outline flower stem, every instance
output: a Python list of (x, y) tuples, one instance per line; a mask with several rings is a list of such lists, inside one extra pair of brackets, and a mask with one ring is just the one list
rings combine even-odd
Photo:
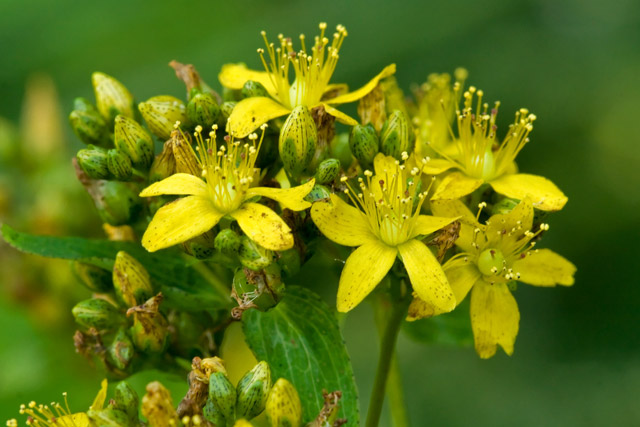
[(409, 423), (402, 384), (402, 380), (396, 351), (392, 357), (390, 369), (388, 376), (387, 393), (387, 397), (389, 400), (389, 405), (391, 412), (391, 416), (394, 427), (408, 427)]

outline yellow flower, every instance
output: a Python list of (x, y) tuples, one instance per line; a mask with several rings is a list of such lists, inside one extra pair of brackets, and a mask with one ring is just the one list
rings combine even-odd
[[(452, 310), (457, 304), (443, 270), (435, 257), (419, 237), (433, 233), (456, 219), (420, 215), (420, 209), (428, 191), (420, 192), (419, 185), (421, 171), (416, 167), (410, 171), (393, 158), (378, 154), (374, 161), (375, 176), (369, 171), (365, 171), (366, 180), (359, 178), (360, 192), (353, 189), (345, 190), (356, 207), (351, 206), (335, 195), (331, 195), (331, 203), (315, 202), (311, 210), (312, 219), (324, 235), (338, 244), (358, 247), (348, 258), (340, 278), (337, 300), (338, 311), (349, 311), (365, 298), (386, 275), (399, 254), (407, 271), (414, 290), (419, 296), (445, 312)], [(403, 152), (403, 159), (407, 159), (407, 154)], [(341, 180), (346, 183), (346, 176)]]
[(292, 248), (294, 241), (290, 228), (274, 211), (264, 205), (251, 201), (257, 196), (263, 196), (277, 201), (285, 208), (298, 211), (310, 207), (310, 203), (303, 200), (313, 187), (314, 180), (290, 189), (251, 187), (258, 170), (254, 168), (264, 133), (256, 145), (257, 134), (249, 134), (249, 142), (241, 142), (229, 137), (226, 146), (216, 144), (215, 124), (209, 138), (204, 141), (201, 135), (202, 128), (198, 126), (194, 134), (198, 143), (197, 156), (203, 179), (189, 174), (179, 173), (151, 185), (140, 193), (141, 198), (162, 195), (182, 195), (186, 196), (164, 206), (157, 211), (142, 239), (142, 245), (151, 252), (180, 243), (208, 231), (227, 215), (235, 219), (246, 235), (264, 248), (278, 251)]
[[(358, 90), (334, 97), (336, 91), (346, 89), (346, 85), (329, 83), (338, 61), (338, 54), (347, 32), (343, 26), (339, 25), (331, 41), (325, 36), (326, 23), (320, 23), (320, 35), (315, 37), (310, 53), (306, 51), (304, 35), (300, 35), (301, 48), (299, 52), (294, 51), (291, 39), (279, 35), (279, 48), (268, 42), (265, 31), (261, 33), (265, 41), (268, 58), (265, 58), (263, 49), (258, 50), (266, 71), (262, 72), (250, 70), (241, 64), (226, 64), (218, 77), (222, 85), (232, 89), (241, 89), (247, 80), (259, 81), (265, 88), (271, 97), (250, 97), (239, 102), (233, 110), (228, 123), (230, 134), (241, 139), (269, 120), (289, 114), (296, 106), (304, 106), (310, 109), (322, 105), (326, 112), (334, 116), (340, 121), (351, 126), (358, 124), (354, 119), (331, 106), (352, 102), (361, 98), (373, 90), (380, 80), (395, 73), (395, 63), (385, 67), (382, 72)], [(291, 66), (295, 74), (293, 84), (289, 81)]]
[[(88, 427), (92, 424), (89, 418), (85, 412), (71, 413), (68, 405), (66, 392), (63, 393), (65, 406), (64, 407), (59, 403), (53, 402), (49, 405), (37, 404), (33, 401), (26, 405), (21, 405), (20, 410), (20, 414), (25, 414), (29, 417), (27, 421), (28, 425), (39, 427), (54, 426), (83, 427)], [(102, 409), (106, 398), (108, 382), (105, 378), (101, 384), (101, 388), (95, 398), (89, 409), (97, 410)], [(13, 419), (7, 422), (7, 426), (17, 426), (17, 420)]]
[[(442, 150), (432, 146), (443, 158), (429, 161), (424, 171), (435, 176), (450, 169), (459, 169), (445, 176), (433, 195), (432, 200), (458, 199), (471, 193), (487, 182), (496, 192), (511, 198), (521, 200), (527, 197), (533, 202), (535, 208), (546, 211), (556, 211), (562, 209), (568, 199), (557, 186), (544, 177), (534, 175), (518, 173), (514, 159), (529, 140), (528, 136), (533, 127), (532, 122), (537, 118), (525, 109), (521, 109), (516, 113), (515, 121), (509, 128), (508, 134), (500, 144), (496, 140), (496, 119), (499, 103), (489, 112), (487, 103), (482, 104), (483, 92), (471, 87), (464, 94), (464, 110), (457, 112), (458, 137), (451, 148)], [(477, 108), (472, 108), (474, 94), (478, 95)]]
[[(459, 201), (442, 201), (431, 204), (434, 213), (441, 215), (460, 215), (462, 226), (456, 244), (463, 252), (451, 258), (444, 267), (457, 301), (462, 301), (472, 288), (470, 312), (476, 350), (481, 358), (493, 357), (499, 344), (508, 355), (512, 355), (515, 340), (518, 330), (520, 316), (516, 302), (508, 287), (508, 283), (515, 280), (535, 286), (549, 287), (557, 285), (569, 286), (573, 284), (576, 267), (563, 257), (547, 249), (534, 249), (534, 238), (549, 226), (542, 223), (536, 232), (532, 232), (534, 210), (530, 199), (523, 199), (509, 214), (498, 214), (491, 216), (485, 225), (478, 224), (476, 217)], [(432, 316), (440, 312), (438, 308), (419, 298), (414, 299), (409, 310), (409, 320)]]

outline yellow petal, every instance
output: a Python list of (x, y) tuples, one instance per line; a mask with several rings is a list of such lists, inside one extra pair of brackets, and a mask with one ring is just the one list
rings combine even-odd
[(385, 245), (379, 241), (375, 240), (371, 240), (356, 249), (348, 258), (346, 262), (340, 278), (337, 299), (337, 309), (341, 312), (346, 312), (352, 309), (364, 299), (376, 286), (385, 276), (392, 266), (395, 260), (397, 253), (396, 249)]
[(548, 249), (540, 249), (531, 252), (531, 254), (519, 259), (513, 263), (513, 270), (521, 275), (519, 281), (533, 285), (542, 286), (555, 286), (556, 284), (568, 286), (573, 285), (576, 269), (575, 265), (563, 257)]
[(432, 200), (452, 200), (461, 198), (471, 193), (482, 185), (484, 181), (483, 180), (469, 177), (460, 172), (453, 172), (444, 178), (437, 188), (431, 199)]
[(481, 358), (490, 358), (496, 353), (497, 345), (501, 346), (508, 355), (512, 355), (515, 340), (518, 332), (520, 315), (516, 301), (504, 283), (491, 284), (479, 279), (473, 287), (471, 298), (470, 313), (476, 351)]
[(328, 100), (327, 102), (334, 104), (340, 104), (352, 102), (358, 100), (366, 95), (373, 90), (381, 79), (385, 78), (394, 74), (396, 70), (396, 64), (391, 64), (386, 67), (376, 76), (362, 87), (354, 91)]
[[(101, 383), (101, 387), (94, 400), (91, 406), (90, 405), (90, 409), (97, 410), (102, 409), (105, 401), (107, 393), (108, 381), (107, 379), (103, 379)], [(80, 414), (75, 414), (78, 415)]]
[[(388, 174), (393, 174), (397, 172), (398, 166), (396, 163), (397, 160), (391, 156), (387, 156), (382, 153), (377, 153), (374, 159), (374, 170), (376, 175), (383, 177)], [(402, 186), (405, 183), (401, 183)]]
[(223, 215), (216, 210), (208, 198), (196, 196), (188, 196), (165, 205), (157, 211), (142, 238), (142, 244), (148, 251), (153, 252), (185, 241), (191, 238), (201, 235), (215, 226)]
[(338, 122), (350, 126), (355, 126), (359, 124), (357, 121), (348, 115), (331, 106), (326, 103), (322, 103), (318, 105), (322, 105), (327, 113), (336, 118)]
[(500, 235), (504, 235), (509, 233), (513, 233), (515, 238), (519, 238), (526, 231), (531, 230), (533, 222), (534, 213), (531, 201), (526, 197), (507, 214), (497, 214), (490, 217), (487, 221), (487, 235), (490, 241), (499, 240), (501, 239)]
[(293, 188), (278, 188), (258, 187), (250, 188), (245, 195), (245, 200), (257, 195), (269, 198), (278, 202), (286, 208), (296, 211), (300, 211), (309, 208), (312, 204), (302, 199), (313, 189), (315, 182), (315, 178), (306, 183)]
[(333, 193), (331, 196), (331, 202), (317, 202), (313, 204), (311, 211), (312, 220), (324, 235), (331, 240), (341, 245), (348, 246), (359, 246), (370, 241), (375, 240), (375, 236), (371, 232), (368, 221), (360, 210), (349, 205)]
[(263, 247), (270, 250), (279, 251), (285, 250), (293, 247), (294, 241), (293, 236), (289, 227), (274, 211), (263, 205), (256, 203), (244, 203), (239, 209), (229, 214), (237, 220), (239, 226), (248, 237)]
[(429, 318), (443, 313), (433, 305), (422, 300), (416, 295), (418, 294), (414, 292), (412, 301), (408, 309), (408, 313), (406, 319), (408, 321), (413, 321), (424, 318)]
[(434, 256), (425, 244), (415, 239), (412, 239), (398, 246), (398, 249), (414, 290), (421, 299), (435, 307), (443, 313), (448, 312), (454, 309), (456, 305), (456, 300), (443, 269)]
[[(53, 425), (60, 426), (86, 427), (88, 427), (92, 424), (87, 414), (83, 412), (73, 414), (65, 415), (56, 419), (56, 423)], [(34, 425), (40, 425), (39, 423)]]
[(422, 167), (423, 172), (430, 175), (438, 175), (456, 166), (456, 164), (448, 160), (444, 159), (431, 159)]
[(557, 211), (563, 208), (568, 199), (558, 187), (552, 182), (544, 177), (526, 174), (517, 174), (513, 175), (505, 175), (490, 183), (495, 191), (508, 197), (522, 200), (527, 197), (531, 199), (535, 208), (546, 211)]
[(269, 94), (276, 97), (276, 92), (269, 74), (265, 71), (260, 71), (248, 69), (245, 64), (238, 63), (240, 64), (224, 64), (218, 77), (222, 86), (235, 90), (242, 89), (247, 80), (252, 80), (261, 83), (269, 93)]
[(439, 230), (453, 222), (459, 218), (457, 217), (445, 217), (425, 215), (419, 215), (416, 219), (416, 221), (410, 236), (412, 238), (418, 235), (427, 235)]
[(344, 83), (338, 83), (334, 84), (328, 84), (325, 88), (323, 94), (323, 100), (325, 100), (325, 96), (330, 96), (334, 94), (338, 94), (345, 93), (348, 91), (348, 85)]
[(208, 196), (207, 184), (201, 179), (190, 174), (180, 173), (169, 176), (161, 181), (155, 183), (146, 188), (140, 193), (140, 197), (149, 197), (161, 195), (192, 195), (204, 197)]
[(466, 252), (474, 252), (475, 250), (472, 245), (474, 234), (474, 229), (481, 226), (477, 223), (476, 218), (466, 206), (465, 204), (458, 200), (438, 200), (431, 202), (431, 210), (435, 215), (443, 217), (458, 217), (461, 225), (459, 236), (455, 243), (459, 247)]
[(244, 138), (263, 124), (272, 119), (289, 114), (292, 111), (270, 98), (264, 97), (250, 97), (241, 101), (234, 107), (227, 123), (229, 132), (234, 138)]

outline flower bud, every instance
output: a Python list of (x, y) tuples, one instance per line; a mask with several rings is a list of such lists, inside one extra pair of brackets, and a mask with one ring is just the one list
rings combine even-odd
[(139, 104), (138, 108), (152, 133), (162, 140), (168, 139), (174, 129), (174, 125), (177, 121), (184, 123), (187, 121), (186, 108), (183, 102), (179, 99), (172, 96), (164, 95), (151, 97), (146, 101)]
[(149, 176), (150, 181), (154, 182), (162, 180), (176, 173), (176, 163), (173, 152), (173, 141), (170, 139), (164, 143), (163, 149), (161, 153), (155, 157), (150, 169)]
[(143, 304), (139, 306), (130, 308), (127, 312), (127, 315), (133, 314), (134, 318), (133, 325), (130, 330), (133, 343), (138, 350), (151, 353), (160, 353), (164, 348), (167, 340), (168, 330), (168, 325), (166, 320), (163, 315), (159, 311), (159, 306), (163, 298), (161, 293), (149, 299)]
[(73, 273), (89, 290), (100, 293), (110, 292), (113, 288), (111, 272), (96, 266), (78, 261), (73, 261), (71, 264)]
[(334, 158), (330, 158), (321, 162), (318, 166), (315, 176), (317, 183), (322, 184), (329, 183), (335, 180), (340, 170), (340, 161)]
[(264, 311), (276, 305), (276, 300), (273, 294), (264, 287), (265, 286), (259, 287), (257, 283), (254, 283), (249, 280), (246, 273), (243, 269), (239, 269), (234, 275), (233, 280), (233, 288), (238, 298), (239, 304), (241, 306), (246, 306), (258, 308), (260, 310)]
[(94, 89), (96, 99), (97, 109), (106, 120), (108, 125), (112, 126), (113, 121), (117, 115), (122, 115), (133, 119), (135, 115), (134, 102), (133, 97), (124, 85), (114, 78), (105, 74), (95, 71), (92, 75), (92, 82)]
[(205, 233), (190, 239), (182, 244), (183, 250), (189, 255), (201, 260), (210, 258), (215, 253), (214, 244), (214, 234), (211, 232), (205, 232)]
[(233, 256), (237, 255), (241, 244), (241, 238), (233, 230), (229, 229), (224, 229), (219, 232), (216, 236), (214, 241), (214, 245), (217, 250), (224, 254), (229, 256)]
[(279, 141), (279, 153), (284, 165), (285, 170), (294, 177), (298, 177), (303, 170), (307, 167), (313, 158), (315, 151), (318, 137), (315, 123), (308, 109), (304, 106), (297, 106), (287, 118), (281, 129)]
[(269, 394), (266, 404), (266, 415), (271, 427), (297, 427), (301, 425), (302, 421), (302, 411), (300, 399), (296, 390), (292, 384), (284, 378), (280, 378), (274, 385)]
[(400, 160), (403, 152), (411, 153), (415, 142), (415, 136), (406, 114), (399, 110), (394, 110), (385, 123), (382, 129), (380, 139), (380, 145), (381, 151), (385, 154)]
[(221, 115), (220, 108), (211, 94), (206, 92), (198, 92), (192, 96), (187, 105), (187, 117), (193, 125), (199, 125), (206, 129), (210, 129), (212, 125), (218, 123)]
[(190, 141), (186, 140), (181, 132), (175, 129), (171, 134), (172, 148), (176, 165), (176, 173), (185, 173), (200, 177), (202, 176), (202, 169), (191, 145)]
[(118, 115), (115, 119), (115, 126), (114, 137), (115, 147), (130, 158), (134, 166), (146, 169), (152, 163), (154, 156), (154, 145), (153, 140), (150, 135), (146, 132), (138, 122), (126, 116)]
[(126, 181), (130, 179), (132, 175), (132, 165), (131, 161), (128, 156), (116, 149), (110, 149), (107, 153), (107, 163), (108, 169), (110, 173), (116, 180), (121, 181)]
[(257, 416), (264, 410), (266, 401), (271, 387), (271, 374), (269, 366), (266, 361), (261, 361), (250, 371), (241, 378), (237, 386), (237, 398), (236, 417), (251, 419)]
[(224, 372), (212, 372), (209, 377), (209, 399), (220, 414), (227, 420), (233, 420), (235, 416), (236, 396), (236, 391)]
[(131, 188), (124, 183), (116, 181), (98, 181), (95, 186), (92, 194), (91, 194), (101, 219), (105, 222), (115, 226), (125, 224), (132, 220), (139, 210), (140, 206), (140, 199), (136, 193), (131, 190)]
[(363, 169), (369, 168), (373, 165), (373, 161), (379, 149), (379, 142), (374, 127), (370, 124), (364, 125), (366, 126), (357, 125), (352, 128), (349, 139), (349, 146), (352, 154), (358, 161)]
[(515, 199), (508, 198), (504, 198), (498, 202), (494, 204), (491, 210), (491, 215), (502, 214), (508, 214), (518, 205), (519, 201)]
[(74, 110), (70, 113), (69, 118), (71, 126), (75, 133), (83, 143), (104, 146), (108, 144), (110, 140), (109, 135), (109, 129), (106, 122), (94, 106), (90, 102), (83, 98), (77, 98), (74, 102)]
[(103, 299), (96, 298), (92, 298), (80, 302), (73, 307), (72, 312), (75, 319), (78, 324), (87, 328), (95, 328), (99, 330), (106, 329), (117, 325), (122, 322), (123, 318), (117, 308), (107, 301)]
[(134, 389), (125, 381), (121, 381), (114, 389), (114, 395), (115, 407), (127, 414), (129, 420), (139, 423), (138, 417), (139, 399), (138, 395)]
[[(136, 424), (132, 422), (124, 411), (117, 409), (109, 405), (108, 407), (100, 409), (88, 409), (87, 414), (88, 418), (93, 422), (86, 425), (94, 425), (104, 427), (134, 427)], [(66, 423), (60, 423), (60, 425), (65, 425)], [(56, 426), (59, 423), (55, 423)]]
[(238, 255), (241, 263), (246, 267), (253, 270), (258, 271), (268, 266), (273, 260), (273, 252), (260, 246), (255, 242), (245, 236), (242, 236), (240, 246), (238, 250)]
[(284, 277), (291, 277), (298, 273), (300, 269), (301, 265), (301, 258), (300, 253), (295, 247), (284, 251), (279, 252), (279, 258), (277, 259), (277, 263), (280, 267)]
[(108, 167), (108, 157), (107, 150), (89, 144), (88, 148), (79, 150), (76, 156), (78, 164), (85, 173), (92, 179), (107, 179), (111, 177), (111, 174)]
[(146, 386), (146, 393), (142, 399), (142, 415), (147, 418), (149, 427), (163, 427), (176, 426), (180, 425), (177, 414), (174, 408), (170, 392), (159, 382), (155, 381), (150, 383)]
[(212, 400), (208, 399), (207, 400), (203, 408), (203, 415), (205, 419), (215, 426), (226, 426), (227, 422), (221, 411), (216, 408)]
[(153, 295), (153, 289), (151, 285), (149, 274), (142, 264), (124, 251), (119, 251), (116, 256), (113, 272), (113, 282), (117, 298), (127, 307), (131, 307), (139, 305), (148, 299)]
[(242, 98), (257, 97), (267, 97), (269, 96), (268, 92), (264, 86), (258, 81), (249, 80), (245, 82), (245, 84), (241, 90), (241, 94)]
[(135, 349), (126, 329), (120, 328), (114, 338), (107, 350), (110, 362), (120, 371), (125, 371), (135, 355)]
[(308, 194), (303, 199), (311, 203), (318, 201), (324, 200), (328, 200), (331, 195), (331, 191), (325, 186), (320, 184), (316, 184)]
[(338, 159), (345, 170), (351, 165), (353, 161), (353, 156), (349, 144), (349, 139), (350, 135), (347, 133), (340, 133), (335, 136), (330, 143), (329, 150), (329, 155), (334, 158)]
[(223, 130), (226, 126), (227, 121), (232, 112), (236, 105), (236, 102), (230, 101), (226, 101), (228, 102), (225, 102), (220, 105), (220, 110), (221, 114), (220, 116), (219, 123), (220, 125)]

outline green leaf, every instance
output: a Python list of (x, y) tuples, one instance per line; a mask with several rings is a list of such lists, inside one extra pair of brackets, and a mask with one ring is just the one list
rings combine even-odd
[(322, 390), (342, 392), (339, 417), (348, 419), (348, 425), (359, 425), (359, 411), (357, 391), (349, 357), (333, 311), (314, 293), (306, 289), (294, 286), (286, 288), (285, 295), (275, 308), (265, 312), (250, 310), (243, 314), (243, 327), (247, 342), (258, 359), (267, 361), (271, 368), (274, 381), (281, 377), (287, 379), (297, 388), (302, 404), (304, 421), (309, 422), (317, 416), (323, 405)]
[(1, 230), (5, 241), (15, 248), (23, 252), (48, 257), (82, 261), (108, 270), (112, 269), (117, 252), (123, 250), (141, 262), (148, 271), (157, 289), (163, 293), (167, 306), (190, 312), (222, 308), (229, 305), (229, 298), (215, 291), (211, 284), (192, 268), (189, 268), (183, 258), (171, 250), (149, 253), (137, 243), (69, 237), (40, 236), (19, 232), (3, 223)]
[(429, 318), (422, 319), (411, 322), (404, 322), (403, 327), (404, 332), (411, 338), (417, 342), (433, 344), (441, 344), (459, 346), (469, 346), (473, 344), (473, 338), (469, 313), (469, 298), (467, 298), (452, 312)]

